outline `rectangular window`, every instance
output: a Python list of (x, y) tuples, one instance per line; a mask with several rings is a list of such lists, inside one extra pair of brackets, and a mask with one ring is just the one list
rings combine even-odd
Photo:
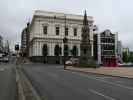
[(73, 29), (74, 33), (74, 36), (77, 36), (77, 28), (75, 28)]
[(68, 27), (66, 27), (65, 30), (65, 36), (68, 36)]
[(47, 34), (47, 26), (43, 26), (43, 33), (46, 34)]
[(59, 27), (56, 27), (56, 35), (59, 35), (60, 29), (59, 31)]

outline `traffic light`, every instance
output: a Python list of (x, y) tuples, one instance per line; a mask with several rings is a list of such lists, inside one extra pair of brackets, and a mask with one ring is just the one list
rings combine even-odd
[(63, 43), (67, 43), (68, 41), (69, 40), (65, 37), (64, 36)]
[(19, 49), (19, 44), (16, 44), (15, 46), (15, 50), (18, 51)]

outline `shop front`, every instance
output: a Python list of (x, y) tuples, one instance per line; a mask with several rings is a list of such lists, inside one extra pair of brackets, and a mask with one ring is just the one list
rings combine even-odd
[(118, 60), (114, 57), (108, 58), (107, 57), (103, 59), (103, 66), (106, 67), (117, 67), (118, 66), (117, 61)]

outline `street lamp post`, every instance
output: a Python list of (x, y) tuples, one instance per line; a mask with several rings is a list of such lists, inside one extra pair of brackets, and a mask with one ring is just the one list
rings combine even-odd
[[(65, 45), (67, 45), (68, 41), (68, 40), (66, 36), (66, 17), (65, 15), (65, 20), (64, 33), (63, 44), (64, 42), (64, 71), (66, 68), (66, 64), (65, 63), (67, 59), (68, 54), (69, 56), (68, 50), (69, 52), (68, 47), (66, 51), (65, 48), (66, 50)], [(66, 52), (68, 53), (65, 53)]]
[[(66, 37), (66, 30), (65, 32), (66, 28), (66, 15), (62, 16), (59, 17), (64, 17), (64, 25), (65, 23), (64, 30), (64, 35), (63, 42), (65, 48), (66, 43), (67, 45), (68, 39)], [(66, 69), (65, 62), (66, 62), (67, 54), (65, 56), (65, 53), (64, 54), (64, 71)], [(56, 16), (54, 16), (54, 19), (56, 19)], [(69, 51), (64, 51), (64, 52), (68, 52)]]
[(19, 62), (18, 58), (19, 60), (19, 44), (16, 44), (15, 46), (15, 50), (17, 54), (16, 59), (16, 65), (18, 65), (18, 60)]
[(65, 36), (63, 40), (64, 46), (64, 70), (66, 69), (66, 65), (65, 64), (67, 57), (66, 51), (67, 53), (68, 51), (69, 50), (65, 50), (66, 49), (65, 46), (67, 44), (68, 40)]

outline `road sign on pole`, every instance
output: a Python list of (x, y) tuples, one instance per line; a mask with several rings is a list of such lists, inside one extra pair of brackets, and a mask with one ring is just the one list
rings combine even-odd
[(19, 51), (19, 44), (16, 44), (15, 47), (15, 51)]

